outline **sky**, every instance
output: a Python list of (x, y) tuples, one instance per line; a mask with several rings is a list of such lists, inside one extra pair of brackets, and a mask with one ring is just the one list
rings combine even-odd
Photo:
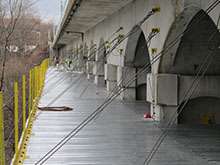
[(60, 6), (61, 6), (60, 4), (61, 0), (39, 0), (36, 5), (39, 11), (40, 15), (43, 20), (43, 22), (49, 22), (53, 21), (53, 23), (58, 24), (60, 17), (61, 11)]

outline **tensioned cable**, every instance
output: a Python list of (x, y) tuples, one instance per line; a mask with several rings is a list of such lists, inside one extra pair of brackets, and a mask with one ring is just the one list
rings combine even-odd
[(187, 103), (191, 95), (194, 91), (195, 89), (198, 85), (202, 78), (205, 74), (208, 68), (212, 62), (216, 54), (213, 57), (208, 63), (205, 68), (205, 69), (200, 77), (201, 71), (207, 62), (209, 58), (211, 55), (211, 53), (210, 52), (203, 64), (203, 66), (197, 74), (190, 86), (184, 95), (183, 100), (182, 98), (181, 103), (185, 100), (186, 100), (183, 105), (180, 104), (176, 109), (175, 111), (176, 111), (180, 108), (179, 112), (175, 112), (173, 114), (169, 120), (168, 123), (165, 128), (160, 135), (153, 147), (150, 153), (145, 161), (143, 165), (148, 165), (152, 159), (156, 152), (159, 148), (161, 144), (167, 135), (169, 130), (174, 123), (174, 122), (182, 111), (185, 106)]
[[(83, 122), (78, 126), (78, 129), (84, 122)], [(71, 134), (68, 135), (68, 136), (67, 135), (65, 139), (68, 138)], [(62, 141), (55, 146), (58, 146), (59, 144), (63, 142)], [(74, 129), (71, 133), (74, 132), (76, 129)], [(64, 142), (63, 146), (68, 141)], [(92, 119), (89, 120), (87, 123), (90, 122)], [(82, 129), (85, 125), (83, 125), (83, 127), (79, 129)], [(97, 111), (94, 112), (93, 114), (90, 115), (94, 115), (95, 112)], [(87, 120), (89, 117), (83, 121)], [(62, 147), (57, 148), (57, 150)], [(51, 154), (54, 154), (56, 151)], [(49, 157), (44, 161), (45, 162)], [(156, 62), (156, 61), (153, 61), (153, 62)], [(111, 103), (113, 100), (111, 100)], [(47, 156), (48, 154), (44, 156)], [(49, 155), (52, 156), (52, 155)], [(72, 137), (72, 136), (70, 138)], [(76, 132), (77, 133), (77, 132)], [(73, 135), (74, 136), (74, 135)], [(40, 160), (41, 161), (41, 160)], [(37, 162), (38, 163), (38, 162)]]
[[(50, 106), (55, 102), (69, 90), (71, 89), (71, 87), (73, 84), (78, 82), (81, 77), (82, 79), (82, 76), (80, 76), (68, 86), (58, 95), (49, 103), (46, 105), (46, 107)], [(43, 112), (44, 111), (40, 111), (36, 116), (37, 119)]]
[[(108, 100), (108, 96), (109, 98), (114, 91), (115, 93), (115, 91), (120, 84), (122, 83), (123, 79), (127, 76), (131, 69), (131, 68), (127, 70), (125, 74), (123, 74), (123, 75), (116, 85), (115, 85), (110, 93), (106, 98), (104, 102)], [(157, 32), (151, 31), (153, 32), (150, 32), (148, 36), (146, 41), (145, 42), (145, 46), (142, 47), (143, 50), (144, 48), (144, 51), (146, 46), (147, 49), (147, 45), (151, 40), (152, 38), (158, 34), (158, 32)], [(137, 27), (134, 31), (133, 27), (132, 30), (131, 30), (126, 34), (129, 34), (125, 36), (128, 37), (135, 34), (139, 29)], [(97, 72), (99, 72), (99, 70), (103, 67), (101, 66), (100, 66)], [(103, 59), (104, 61), (107, 57), (107, 56)], [(96, 61), (99, 61), (99, 59), (103, 58), (101, 57)], [(132, 65), (134, 62), (133, 60)], [(147, 17), (146, 15), (145, 19)], [(143, 21), (144, 20), (140, 21), (143, 22)], [(149, 13), (148, 14), (149, 16)], [(145, 20), (146, 22), (146, 19)], [(113, 49), (112, 50), (113, 52)], [(109, 53), (110, 55), (110, 52)]]
[(84, 88), (79, 96), (80, 99), (84, 93), (88, 88), (91, 82), (89, 81), (85, 88)]
[(50, 88), (46, 90), (45, 90), (43, 95), (41, 96), (44, 96), (48, 94), (52, 91), (53, 91), (53, 89), (65, 81), (67, 79), (72, 77), (69, 77), (69, 75), (64, 75), (66, 76), (62, 76), (64, 77), (60, 79), (56, 82), (50, 85), (49, 84)]
[[(133, 30), (132, 28), (133, 33), (130, 32), (129, 35), (131, 35), (135, 32), (137, 31), (133, 31)], [(142, 21), (147, 19), (147, 18), (146, 16), (144, 19), (143, 18), (141, 22), (144, 22)], [(154, 37), (150, 37), (149, 39), (153, 38)], [(112, 94), (111, 92), (109, 96)], [(39, 161), (36, 163), (37, 164)], [(140, 24), (140, 23), (139, 22), (139, 24)], [(116, 85), (116, 87), (117, 87), (117, 86)], [(107, 100), (106, 99), (106, 101), (107, 101)]]
[[(77, 133), (93, 119), (97, 114), (97, 111), (99, 114), (99, 109), (98, 109), (95, 111), (89, 116), (80, 124), (73, 130), (62, 140), (51, 150), (42, 158), (35, 164), (37, 164), (41, 162), (43, 163), (44, 162), (47, 160), (57, 151), (66, 143), (67, 143), (70, 138), (71, 138)], [(207, 10), (207, 12), (210, 12), (214, 7), (218, 5), (219, 1), (217, 1), (211, 5)], [(161, 54), (165, 52), (164, 50), (160, 52), (156, 58), (153, 59), (150, 64), (152, 64), (156, 62), (156, 60), (154, 59), (159, 59), (158, 57), (161, 57)], [(104, 107), (105, 107), (109, 104), (117, 97), (120, 92), (119, 92), (113, 97), (111, 98), (114, 98), (110, 100)], [(143, 73), (147, 67), (149, 65), (147, 65), (142, 69), (144, 70), (140, 71), (138, 75), (144, 74)], [(172, 44), (167, 45), (170, 46), (165, 50), (167, 51), (169, 47), (169, 50), (171, 45)], [(178, 35), (182, 37), (182, 34)], [(174, 42), (170, 42), (173, 44), (174, 46)], [(103, 109), (100, 110), (103, 111)], [(180, 38), (177, 40), (178, 41)], [(65, 142), (63, 141), (66, 140)], [(195, 25), (194, 23), (193, 25)], [(216, 3), (218, 4), (215, 4)], [(186, 32), (185, 33), (186, 35)], [(73, 133), (75, 134), (72, 134)]]
[[(157, 12), (155, 8), (151, 10), (141, 21), (130, 30), (126, 33), (125, 37), (121, 38), (120, 37), (120, 36), (115, 37), (110, 43), (110, 45), (116, 41), (118, 38), (118, 40), (114, 46), (110, 49), (109, 53), (107, 53), (107, 56), (119, 45), (127, 38), (134, 33), (138, 31), (136, 30), (140, 30), (138, 28), (134, 29), (135, 27), (139, 27), (149, 18)], [(103, 48), (104, 50), (105, 44), (102, 45), (102, 46), (98, 48), (98, 51), (101, 51)]]
[[(60, 74), (56, 74), (58, 75), (56, 76), (52, 76), (54, 77), (52, 78), (49, 80), (54, 80), (55, 78), (55, 77), (59, 77), (60, 78), (56, 81), (52, 81), (50, 84), (49, 82), (45, 83), (45, 85), (52, 86), (58, 83), (67, 77), (65, 76), (67, 75), (63, 75), (63, 72), (58, 73)], [(60, 76), (58, 76), (59, 75), (61, 74), (62, 73), (62, 74), (61, 78)], [(60, 79), (61, 79), (61, 80), (60, 81)]]
[[(125, 74), (124, 73), (120, 81), (119, 79), (119, 83), (116, 84), (113, 88), (113, 89), (107, 97), (104, 102), (108, 100), (107, 99), (112, 93), (113, 92), (114, 92), (116, 88), (117, 90), (118, 85), (120, 85), (121, 81), (122, 83), (124, 77), (126, 77), (126, 76), (129, 72), (129, 70), (127, 70)], [(140, 25), (144, 23), (143, 22), (147, 20), (147, 18), (148, 18), (155, 13), (155, 9), (151, 9), (153, 10), (149, 12), (135, 27), (139, 26), (137, 25), (142, 26)], [(158, 34), (158, 32), (155, 32), (151, 31), (145, 43), (145, 47), (144, 45), (143, 48), (144, 50), (145, 48), (152, 38)], [(119, 42), (121, 43), (122, 42), (127, 38), (135, 33), (140, 29), (138, 28), (134, 29), (133, 28), (125, 35), (127, 36), (123, 39), (124, 40)], [(104, 60), (108, 58), (108, 56), (105, 56), (103, 59), (102, 55), (97, 61), (94, 62), (98, 62), (101, 58), (101, 60)], [(114, 38), (110, 43), (110, 44), (114, 42), (115, 41), (117, 41), (115, 40), (120, 38), (118, 37)], [(111, 52), (115, 49), (116, 49), (117, 46), (115, 46), (114, 49), (110, 49), (112, 50), (108, 52), (108, 54), (109, 56)], [(102, 67), (103, 66), (100, 66), (97, 72), (99, 72)], [(105, 47), (100, 47), (98, 51), (101, 51), (99, 50)], [(88, 83), (87, 88), (89, 85)], [(105, 46), (105, 44), (102, 45)]]
[[(183, 110), (193, 92), (198, 85), (201, 80), (204, 76), (208, 68), (212, 62), (216, 54), (214, 55), (207, 65), (203, 72), (201, 76), (199, 76), (201, 73), (202, 69), (205, 65), (205, 64), (208, 60), (214, 50), (213, 49), (209, 49), (209, 54), (208, 55), (205, 60), (205, 61), (195, 77), (190, 86), (183, 96), (183, 97), (180, 102), (180, 103), (184, 103), (178, 106), (173, 114), (166, 125), (164, 129), (155, 143), (150, 153), (144, 163), (144, 165), (148, 165), (159, 148), (161, 144), (165, 138), (167, 136), (168, 132), (172, 126), (179, 115)], [(210, 41), (210, 39), (214, 36), (212, 35), (217, 33), (215, 31), (210, 37), (208, 40), (208, 44)], [(217, 24), (217, 28), (218, 26), (219, 21), (220, 17), (220, 13), (218, 19)], [(216, 43), (220, 42), (219, 41), (218, 39)], [(217, 45), (217, 47), (219, 47), (220, 45)], [(209, 48), (209, 44), (208, 47)], [(218, 49), (220, 48), (216, 48)]]
[(54, 99), (47, 105), (47, 107), (52, 105), (54, 103), (62, 96), (69, 90), (70, 90), (72, 85), (75, 83), (77, 83), (80, 79), (81, 77), (81, 82), (80, 80), (79, 85), (82, 81), (82, 76), (80, 76), (68, 86)]
[[(117, 89), (118, 85), (120, 85), (120, 84), (127, 75), (129, 73), (130, 69), (129, 70), (128, 69), (124, 75), (123, 73), (123, 75), (119, 81), (113, 88), (113, 89), (110, 93), (106, 98), (104, 101), (104, 102), (108, 100), (108, 96), (109, 98), (113, 92)], [(151, 16), (156, 13), (155, 9), (152, 9), (136, 26), (134, 27), (141, 26), (142, 23), (143, 25), (143, 21), (144, 22)], [(152, 38), (158, 34), (158, 32), (152, 32), (154, 31), (150, 32), (145, 43), (145, 46), (143, 46), (143, 50), (145, 48)], [(126, 36), (120, 43), (124, 41), (125, 39), (134, 34), (140, 29), (138, 28), (134, 29), (132, 28), (126, 35)], [(100, 59), (103, 60), (107, 59), (108, 56), (103, 57), (105, 58), (101, 57), (96, 61), (97, 63)], [(118, 37), (114, 38), (110, 43), (111, 44), (115, 41), (117, 41), (115, 40), (120, 38)], [(101, 51), (102, 47), (103, 49), (105, 45), (104, 43), (98, 50), (98, 52)], [(117, 46), (115, 48), (108, 52), (109, 56), (110, 54)], [(102, 66), (100, 66), (97, 72), (99, 72), (102, 68)], [(82, 93), (85, 92), (86, 88), (88, 88), (89, 84), (88, 84), (85, 89)], [(119, 28), (118, 32), (120, 30)]]
[[(126, 74), (123, 74), (121, 78), (118, 82), (113, 88), (113, 89), (110, 93), (106, 98), (104, 101), (104, 102), (108, 100), (106, 99), (111, 96), (111, 95), (117, 88), (121, 83), (123, 80), (128, 74), (131, 68), (129, 69), (124, 73)], [(146, 49), (144, 48), (147, 47), (148, 41), (149, 43), (151, 39), (155, 36), (156, 36), (157, 33), (153, 32), (150, 32), (150, 33), (146, 41), (144, 47), (143, 45), (142, 49)], [(79, 98), (81, 98), (81, 97), (86, 90), (89, 86), (89, 84), (92, 82), (88, 82), (88, 83), (87, 85), (81, 93)], [(99, 72), (102, 68), (103, 66), (101, 65), (98, 70), (97, 72)], [(135, 33), (130, 33), (130, 35), (132, 35)], [(105, 59), (104, 57), (103, 61)], [(135, 61), (131, 62), (134, 63), (134, 62)]]
[[(143, 69), (139, 71), (135, 74), (137, 75), (141, 75), (148, 69), (149, 69), (152, 64), (153, 64), (163, 56), (163, 54), (164, 54), (178, 42), (183, 36), (184, 35), (188, 33), (205, 15), (205, 13), (202, 13), (199, 17), (199, 19), (191, 24), (192, 25), (188, 27), (188, 29), (179, 34), (174, 40), (169, 43), (167, 47), (166, 47), (151, 60), (152, 61), (148, 63), (142, 68)], [(206, 11), (208, 14), (211, 11), (220, 3), (219, 0), (215, 1)], [(134, 81), (136, 79), (134, 76), (134, 78), (129, 81)]]
[[(79, 130), (76, 130), (76, 132), (70, 138), (73, 137), (77, 132), (79, 132), (88, 122), (90, 122), (93, 118), (91, 118), (87, 121), (87, 123), (82, 122), (80, 125), (78, 126)], [(61, 148), (67, 141), (66, 141), (62, 144), (62, 146), (58, 146), (58, 148), (56, 149), (57, 150), (52, 153), (52, 156), (59, 148)], [(46, 158), (46, 160), (44, 160), (44, 163), (49, 157)], [(69, 134), (69, 136), (66, 136), (69, 137), (71, 134)], [(111, 100), (112, 103), (113, 99)], [(40, 162), (37, 162), (37, 164)], [(94, 115), (94, 113), (92, 115)], [(74, 129), (73, 131), (75, 131)], [(90, 116), (88, 118), (89, 118)], [(96, 115), (96, 114), (95, 114)], [(93, 116), (94, 117), (94, 116)], [(80, 126), (81, 126), (81, 127)], [(79, 128), (80, 127), (80, 128)], [(62, 142), (62, 141), (61, 141)], [(51, 155), (50, 155), (51, 156)]]
[[(45, 84), (49, 83), (50, 81), (54, 79), (54, 77), (58, 77), (58, 75), (59, 75), (63, 72), (58, 71), (60, 72), (57, 73), (51, 78), (45, 81)], [(48, 72), (47, 74), (49, 74)]]
[[(121, 30), (121, 27), (117, 29), (107, 40), (109, 40), (116, 34)], [(106, 43), (104, 43), (97, 49), (100, 50), (103, 48), (104, 48), (104, 47)], [(88, 51), (92, 51), (95, 47), (95, 44), (91, 47), (90, 48)], [(94, 54), (91, 54), (86, 58), (90, 58), (94, 56)], [(111, 42), (114, 42), (114, 40), (118, 39), (116, 38), (118, 37), (114, 38)], [(88, 53), (83, 53), (83, 57), (84, 56)], [(80, 49), (81, 52), (81, 49), (85, 49), (83, 48)]]
[[(113, 98), (114, 92), (118, 92), (117, 91), (118, 86), (122, 85), (122, 87), (120, 88), (123, 88), (123, 84), (122, 83), (123, 81), (129, 73), (132, 68), (133, 67), (129, 67), (125, 73), (124, 73), (120, 79), (113, 88), (110, 93), (106, 98), (107, 99), (105, 99), (103, 104), (108, 101), (112, 96)], [(148, 46), (147, 45), (151, 40), (152, 38), (158, 34), (159, 33), (151, 32), (150, 33), (146, 41), (144, 47), (143, 45), (142, 49), (146, 49), (144, 48)], [(95, 121), (99, 116), (101, 114), (96, 114), (98, 115), (95, 117)], [(134, 61), (130, 64), (133, 65), (135, 61)], [(132, 35), (135, 33), (130, 33), (130, 35)], [(123, 90), (124, 89), (119, 89), (119, 90)], [(136, 75), (135, 73), (134, 78)], [(148, 55), (147, 53), (146, 55)]]
[[(118, 38), (118, 40), (115, 44), (108, 52), (104, 58), (102, 56), (98, 58), (99, 59), (94, 62), (97, 62), (101, 60), (105, 60), (110, 56), (110, 52), (111, 54), (115, 48), (116, 49), (118, 45), (120, 45), (124, 40), (138, 31), (140, 26), (149, 18), (157, 12), (156, 10), (158, 9), (154, 8), (141, 20), (141, 21), (130, 30), (126, 33), (125, 37), (121, 38), (120, 37), (120, 36), (115, 37), (110, 43), (110, 45), (116, 41)], [(158, 33), (156, 32), (151, 32), (153, 33), (149, 33), (151, 34), (149, 35), (147, 40), (151, 41), (150, 40)], [(103, 44), (98, 48), (98, 52), (105, 48), (105, 43)], [(121, 27), (112, 35), (112, 36), (118, 32), (120, 31)], [(94, 54), (90, 54), (88, 57), (88, 58), (92, 58), (90, 57), (95, 55)], [(100, 68), (102, 67), (101, 65)], [(91, 48), (90, 49), (91, 51)]]
[[(149, 18), (149, 14), (148, 15), (144, 17), (144, 19), (142, 19), (142, 21), (141, 21), (142, 23), (141, 24), (148, 18)], [(120, 28), (112, 36), (113, 36), (122, 29)], [(114, 42), (117, 38), (113, 39), (113, 41), (111, 41), (111, 43)], [(155, 13), (155, 11), (153, 10), (150, 13)], [(153, 38), (153, 36), (150, 37), (150, 39)], [(133, 33), (130, 33), (131, 36)], [(48, 104), (48, 106), (52, 104)], [(105, 46), (105, 44), (103, 44)], [(58, 99), (59, 97), (57, 98)], [(98, 69), (98, 70), (100, 70)], [(144, 20), (144, 21), (143, 20)], [(140, 23), (139, 24), (140, 24)], [(128, 37), (128, 36), (127, 37)], [(109, 38), (110, 38), (110, 37)], [(91, 48), (90, 49), (91, 49)], [(89, 85), (88, 85), (89, 86)], [(116, 86), (117, 87), (117, 86)], [(62, 96), (62, 95), (61, 95)]]

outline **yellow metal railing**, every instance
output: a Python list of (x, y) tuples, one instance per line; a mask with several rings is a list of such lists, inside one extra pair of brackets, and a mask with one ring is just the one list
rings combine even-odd
[(5, 151), (4, 144), (4, 126), (3, 111), (3, 99), (2, 92), (0, 92), (0, 154), (1, 152), (0, 156), (1, 158), (0, 160), (0, 164), (3, 165), (5, 164), (5, 154), (4, 149)]
[(23, 86), (23, 131), (25, 132), (26, 118), (26, 88), (25, 83), (26, 79), (25, 81), (25, 75), (23, 75), (23, 84), (22, 82)]
[[(39, 67), (35, 67), (35, 68), (29, 71), (29, 78), (28, 105), (28, 120), (26, 120), (26, 80), (25, 75), (23, 75), (22, 84), (23, 92), (22, 97), (23, 95), (23, 134), (22, 139), (20, 144), (19, 146), (18, 139), (18, 124), (19, 116), (22, 115), (18, 113), (18, 84), (19, 83), (15, 82), (14, 87), (14, 107), (15, 113), (14, 113), (15, 139), (15, 152), (13, 165), (18, 165), (23, 164), (24, 159), (29, 157), (26, 154), (27, 147), (29, 139), (32, 134), (31, 132), (32, 130), (33, 124), (35, 117), (38, 105), (41, 95), (45, 78), (46, 71), (49, 66), (49, 59), (45, 59)], [(0, 91), (0, 165), (4, 165), (5, 163), (5, 154), (4, 149), (5, 151), (4, 140), (4, 126), (3, 107), (2, 94)]]
[(31, 87), (32, 83), (32, 70), (30, 70), (29, 73), (29, 95), (28, 99), (29, 103), (28, 114), (29, 117), (31, 112), (32, 106), (32, 88), (31, 90), (32, 86)]
[(18, 151), (18, 84), (19, 83), (15, 82), (14, 87), (14, 97), (15, 95), (14, 100), (14, 104), (15, 114), (14, 112), (15, 118), (14, 122), (15, 128), (15, 155), (17, 155)]

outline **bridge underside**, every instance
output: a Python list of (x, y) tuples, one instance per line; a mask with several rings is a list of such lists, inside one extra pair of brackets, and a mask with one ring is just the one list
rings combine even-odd
[[(81, 165), (139, 165), (143, 163), (160, 134), (164, 125), (155, 123), (153, 120), (142, 118), (143, 114), (150, 112), (149, 105), (146, 101), (122, 101), (118, 98), (110, 105), (105, 110), (97, 119), (92, 121), (74, 137), (68, 142), (50, 158), (44, 164), (58, 165), (62, 164)], [(45, 83), (42, 96), (39, 107), (47, 106), (53, 101), (50, 106), (65, 106), (72, 107), (73, 111), (54, 112), (38, 111), (36, 120), (34, 122), (33, 130), (34, 135), (30, 139), (26, 155), (31, 156), (23, 162), (26, 165), (33, 165), (39, 160), (78, 125), (103, 102), (108, 93), (102, 86), (97, 86), (87, 80), (84, 74), (71, 71), (66, 71), (51, 67), (47, 72)], [(220, 149), (219, 145), (220, 131), (219, 126), (207, 125), (206, 127), (177, 125), (171, 128), (171, 131), (152, 160), (151, 164), (156, 165), (175, 165), (216, 164), (215, 162), (220, 161), (219, 154)], [(68, 89), (65, 93), (65, 89)]]
[[(113, 0), (97, 0), (93, 1), (79, 0), (74, 1), (69, 1), (70, 4), (66, 10), (54, 42), (54, 46), (61, 61), (72, 60), (72, 70), (87, 72), (87, 79), (98, 85), (105, 85), (108, 91), (122, 91), (120, 95), (122, 100), (144, 100), (150, 103), (151, 114), (155, 119), (166, 123), (174, 115), (176, 119), (175, 122), (185, 124), (220, 124), (220, 118), (219, 108), (220, 90), (220, 62), (219, 53), (220, 37), (218, 20), (220, 5), (215, 6), (212, 11), (205, 10), (217, 2), (211, 1), (201, 1), (197, 0), (187, 1), (174, 1), (166, 0), (162, 1), (140, 0), (119, 1)], [(188, 97), (184, 99), (184, 95), (194, 83), (194, 78), (198, 78), (198, 75), (203, 75), (204, 71), (204, 77), (196, 88), (192, 89), (192, 94)], [(131, 32), (125, 40), (117, 46), (115, 50), (109, 51), (117, 44), (117, 36), (129, 34), (127, 32)], [(160, 7), (160, 10), (140, 24), (138, 24), (154, 8)], [(186, 104), (186, 105), (179, 117), (172, 114), (181, 112), (180, 106)], [(153, 29), (157, 29), (158, 34), (153, 37), (150, 35)], [(143, 72), (140, 71), (149, 63), (149, 67)], [(137, 79), (129, 84), (125, 83), (133, 78)], [(205, 72), (206, 65), (208, 67)], [(141, 72), (142, 74), (136, 75)]]
[(122, 0), (118, 1), (112, 0), (97, 0), (93, 1), (83, 0), (81, 3), (80, 0), (72, 0), (74, 1), (70, 1), (68, 6), (66, 10), (67, 10), (64, 16), (58, 33), (60, 33), (60, 38), (55, 38), (55, 42), (57, 42), (57, 46), (62, 45), (68, 44), (70, 40), (76, 39), (79, 37), (81, 37), (81, 33), (84, 33), (97, 24), (102, 21), (107, 17), (112, 14), (118, 10), (122, 7), (131, 2), (131, 0)]

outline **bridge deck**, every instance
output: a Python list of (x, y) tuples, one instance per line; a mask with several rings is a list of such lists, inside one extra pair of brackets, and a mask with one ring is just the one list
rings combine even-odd
[[(148, 103), (140, 101), (121, 101), (117, 98), (112, 104), (108, 106), (98, 119), (90, 123), (49, 159), (43, 164), (58, 165), (138, 165), (142, 165), (150, 150), (161, 132), (161, 126), (151, 120), (142, 119), (143, 114), (148, 113), (149, 109)], [(54, 102), (51, 106), (68, 106), (73, 108), (73, 111), (59, 112), (54, 112), (38, 111), (37, 118), (34, 122), (33, 132), (36, 134), (30, 138), (27, 153), (30, 157), (24, 161), (24, 165), (33, 165), (61, 140), (84, 119), (101, 104), (108, 93), (102, 87), (98, 87), (93, 83), (89, 83), (85, 75), (72, 72), (62, 71), (54, 68), (50, 68), (47, 73), (45, 85), (39, 107), (47, 106), (55, 98), (72, 83), (73, 84), (65, 94)], [(178, 125), (173, 128), (162, 144), (152, 161), (151, 164), (156, 165), (184, 165), (188, 164), (191, 165), (195, 164), (199, 165), (204, 164), (218, 164), (220, 152), (220, 129), (216, 127), (203, 127), (195, 126), (194, 128), (185, 126)]]

